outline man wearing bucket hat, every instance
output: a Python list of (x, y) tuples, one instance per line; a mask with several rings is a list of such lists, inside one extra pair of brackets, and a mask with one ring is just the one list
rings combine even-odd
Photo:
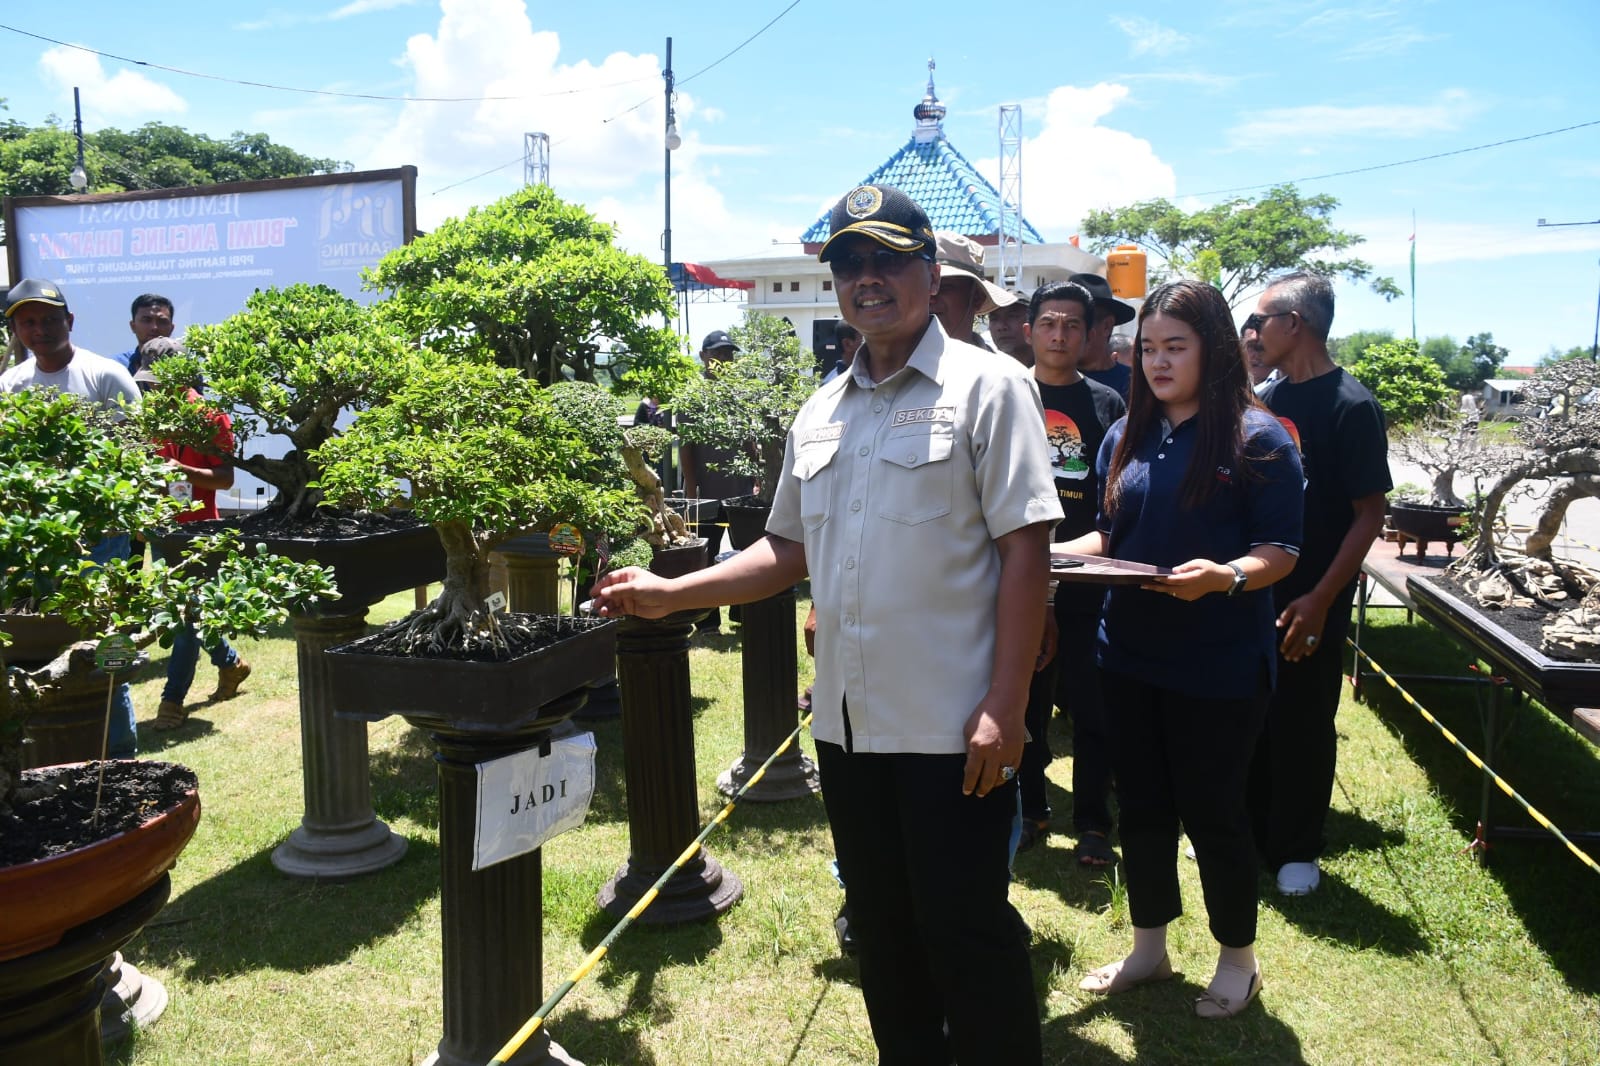
[(600, 613), (659, 617), (674, 611), (761, 598), (810, 575), (817, 614), (813, 736), (838, 863), (851, 905), (862, 987), (881, 1063), (1039, 1066), (1043, 1054), (1024, 925), (1009, 902), (1009, 843), (1017, 811), (1016, 768), (1023, 749), (1024, 705), (1044, 626), (1048, 530), (1062, 515), (1046, 450), (1042, 405), (1024, 367), (949, 337), (929, 309), (942, 272), (926, 213), (898, 188), (863, 184), (837, 202), (819, 259), (830, 266), (842, 314), (866, 338), (848, 373), (819, 388), (793, 421), (766, 537), (724, 564), (673, 580), (631, 568), (603, 577), (594, 590)]
[(1116, 389), (1126, 402), (1128, 397), (1131, 374), (1130, 368), (1117, 362), (1110, 349), (1110, 337), (1116, 326), (1132, 321), (1137, 312), (1132, 306), (1115, 298), (1109, 282), (1098, 274), (1080, 273), (1071, 276), (1069, 280), (1086, 288), (1095, 300), (1095, 323), (1088, 336), (1083, 356), (1079, 364), (1079, 370), (1084, 376)]
[(994, 350), (973, 328), (976, 317), (1017, 303), (1017, 296), (988, 281), (983, 275), (984, 249), (974, 241), (963, 235), (946, 231), (936, 231), (936, 264), (940, 267), (939, 287), (931, 302), (931, 309), (950, 338)]

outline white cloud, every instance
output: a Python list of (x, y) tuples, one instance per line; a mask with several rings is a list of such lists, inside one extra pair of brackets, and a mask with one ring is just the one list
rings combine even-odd
[(1187, 36), (1155, 21), (1141, 16), (1127, 17), (1112, 16), (1110, 21), (1130, 38), (1130, 50), (1133, 55), (1167, 56), (1186, 49), (1191, 42)]
[[(1023, 215), (1049, 239), (1059, 240), (1070, 234), (1089, 210), (1127, 205), (1142, 199), (1173, 196), (1176, 185), (1173, 167), (1161, 161), (1148, 140), (1099, 124), (1129, 93), (1123, 85), (1100, 83), (1088, 88), (1062, 86), (1052, 90), (1045, 101), (1042, 126), (1036, 136), (1024, 136), (1022, 147)], [(998, 159), (979, 159), (974, 165), (998, 186)]]
[(235, 24), (233, 28), (243, 32), (250, 32), (273, 29), (284, 29), (306, 24), (337, 21), (356, 16), (403, 7), (414, 6), (420, 0), (352, 0), (330, 11), (314, 12), (294, 12), (275, 10), (260, 18)]
[(108, 77), (98, 55), (68, 46), (56, 46), (45, 51), (40, 57), (39, 67), (43, 80), (64, 91), (79, 87), (86, 126), (103, 125), (126, 116), (167, 120), (186, 111), (188, 106), (184, 98), (168, 87), (134, 71), (122, 70)]
[(401, 7), (413, 6), (418, 0), (352, 0), (326, 15), (327, 20), (332, 21), (369, 13), (389, 10)]
[(1323, 143), (1361, 137), (1407, 138), (1459, 129), (1480, 107), (1465, 89), (1452, 89), (1441, 92), (1433, 102), (1420, 104), (1385, 104), (1352, 106), (1314, 105), (1290, 108), (1274, 108), (1245, 114), (1244, 121), (1226, 131), (1229, 143), (1236, 148), (1280, 148), (1305, 153)]

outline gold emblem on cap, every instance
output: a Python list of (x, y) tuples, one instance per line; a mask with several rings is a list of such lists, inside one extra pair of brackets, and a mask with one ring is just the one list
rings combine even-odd
[(876, 213), (882, 206), (883, 198), (881, 191), (874, 186), (862, 185), (851, 191), (846, 197), (845, 206), (847, 213), (854, 218), (861, 219), (867, 218)]
[(42, 295), (53, 298), (59, 297), (59, 291), (55, 289), (45, 286), (41, 286), (40, 289)]

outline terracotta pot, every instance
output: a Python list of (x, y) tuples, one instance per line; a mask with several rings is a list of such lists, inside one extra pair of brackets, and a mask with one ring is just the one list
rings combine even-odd
[(0, 630), (12, 637), (12, 643), (3, 649), (3, 654), (7, 664), (31, 668), (50, 662), (69, 645), (85, 638), (81, 631), (72, 626), (61, 615), (24, 612), (8, 612), (0, 615)]
[(171, 867), (192, 836), (200, 818), (199, 792), (191, 790), (178, 805), (134, 829), (62, 855), (0, 869), (0, 899), (5, 899), (4, 921), (0, 923), (0, 961), (18, 958), (58, 944), (65, 932), (110, 912), (153, 886)]
[(325, 653), (334, 707), (338, 716), (374, 721), (399, 713), (418, 726), (468, 734), (501, 734), (551, 726), (570, 715), (571, 707), (549, 722), (541, 719), (542, 707), (615, 673), (615, 622), (611, 620), (560, 617), (565, 633), (560, 641), (509, 661), (477, 662), (452, 659), (396, 656), (369, 651), (378, 634), (327, 649)]

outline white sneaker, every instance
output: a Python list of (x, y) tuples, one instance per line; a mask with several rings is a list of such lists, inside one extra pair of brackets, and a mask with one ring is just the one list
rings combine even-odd
[(1284, 864), (1277, 872), (1277, 886), (1281, 893), (1288, 896), (1299, 896), (1308, 895), (1318, 888), (1320, 881), (1320, 870), (1316, 862), (1296, 862)]

